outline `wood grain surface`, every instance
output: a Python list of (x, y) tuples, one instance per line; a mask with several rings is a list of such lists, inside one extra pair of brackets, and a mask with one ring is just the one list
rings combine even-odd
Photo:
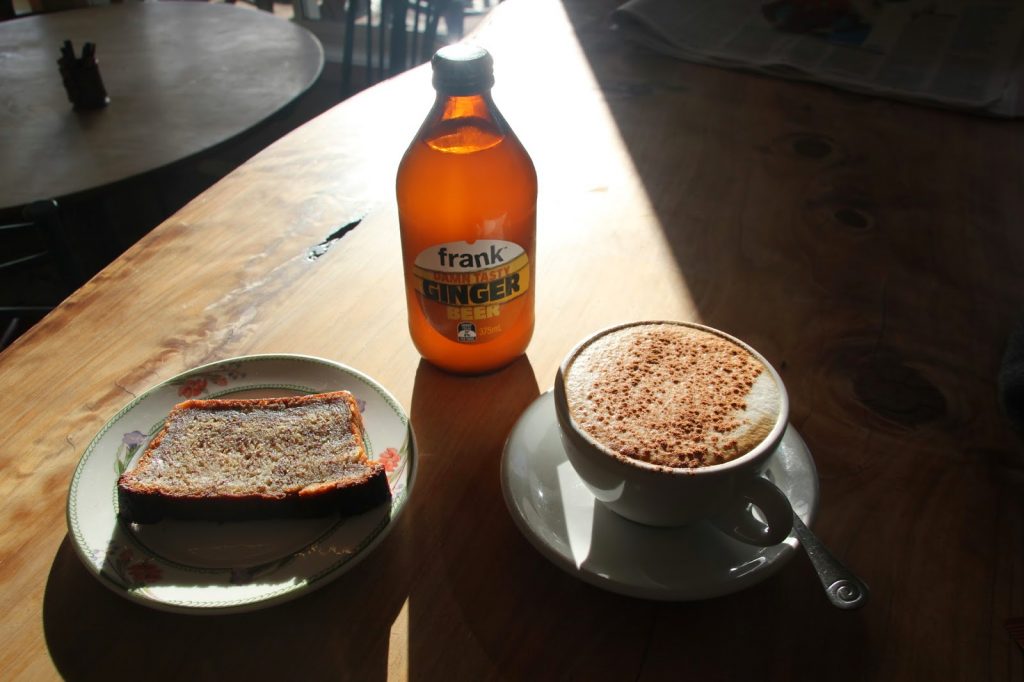
[[(306, 91), (317, 78), (323, 65), (323, 49), (308, 31), (272, 15), (223, 4), (181, 2), (129, 3), (28, 16), (0, 24), (0, 149), (0, 208), (22, 205), (38, 199), (58, 198), (117, 182), (195, 155), (253, 128)], [(73, 111), (56, 63), (64, 40), (71, 40), (77, 56), (88, 41), (95, 44), (101, 77), (112, 102), (97, 111)]]
[[(664, 59), (624, 44), (607, 23), (614, 1), (508, 0), (475, 36), (496, 56), (495, 100), (535, 160), (540, 180), (537, 273), (537, 330), (526, 356), (504, 370), (477, 378), (451, 376), (420, 362), (407, 335), (393, 182), (398, 160), (432, 101), (428, 69), (415, 70), (354, 97), (290, 134), (197, 198), (113, 263), (0, 357), (0, 529), (0, 677), (69, 678), (507, 680), (1020, 680), (1024, 655), (1004, 629), (1005, 618), (1024, 614), (1022, 445), (998, 407), (996, 382), (1002, 354), (1024, 303), (1024, 235), (1015, 223), (1024, 207), (1021, 124), (940, 111)], [(523, 409), (550, 385), (561, 357), (585, 334), (614, 322), (652, 318), (702, 321), (746, 339), (779, 368), (790, 392), (793, 422), (812, 450), (822, 484), (816, 533), (872, 587), (872, 600), (862, 611), (842, 612), (828, 605), (807, 559), (799, 554), (775, 576), (744, 592), (703, 602), (659, 603), (618, 596), (584, 584), (551, 565), (519, 534), (500, 496), (499, 465), (504, 440)], [(131, 604), (96, 581), (74, 555), (65, 528), (66, 495), (73, 469), (90, 439), (133, 396), (181, 371), (213, 360), (257, 352), (306, 353), (342, 361), (377, 378), (410, 410), (422, 463), (410, 503), (391, 535), (357, 567), (313, 594), (267, 610), (220, 617), (172, 615)], [(316, 260), (306, 255), (340, 226), (359, 223)]]

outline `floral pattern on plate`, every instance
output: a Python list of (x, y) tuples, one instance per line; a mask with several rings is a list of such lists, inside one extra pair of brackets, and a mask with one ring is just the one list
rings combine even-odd
[(245, 377), (241, 362), (222, 362), (207, 371), (196, 370), (170, 380), (166, 383), (177, 388), (178, 395), (185, 399), (202, 397), (207, 391), (217, 390), (213, 387), (227, 387), (230, 382), (239, 380)]

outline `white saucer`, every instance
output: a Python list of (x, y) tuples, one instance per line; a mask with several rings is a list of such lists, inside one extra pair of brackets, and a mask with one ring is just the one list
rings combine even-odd
[[(778, 571), (800, 547), (794, 534), (775, 547), (757, 547), (734, 540), (706, 522), (678, 528), (653, 528), (629, 521), (597, 504), (568, 461), (560, 441), (551, 391), (535, 400), (518, 420), (505, 445), (501, 470), (503, 496), (517, 526), (540, 552), (565, 571), (600, 588), (625, 595), (649, 599), (683, 601), (705, 599), (732, 593), (756, 584)], [(765, 473), (789, 498), (799, 516), (810, 526), (817, 511), (819, 488), (815, 466), (807, 446), (794, 428), (790, 425), (777, 452), (769, 461)]]

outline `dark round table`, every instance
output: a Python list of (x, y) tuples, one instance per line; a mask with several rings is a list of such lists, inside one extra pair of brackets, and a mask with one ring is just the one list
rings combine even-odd
[[(40, 199), (58, 198), (100, 188), (183, 160), (249, 131), (306, 92), (320, 74), (324, 63), (322, 46), (307, 30), (267, 13), (224, 4), (181, 2), (130, 3), (30, 16), (0, 23), (0, 205), (2, 209)], [(86, 42), (94, 42), (101, 75), (111, 101), (105, 108), (84, 112), (74, 111), (63, 86), (57, 63), (64, 40), (71, 40), (78, 55)]]

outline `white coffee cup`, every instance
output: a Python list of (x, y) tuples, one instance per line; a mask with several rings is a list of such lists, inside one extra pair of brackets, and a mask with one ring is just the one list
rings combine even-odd
[[(777, 544), (788, 536), (792, 527), (792, 509), (788, 499), (777, 487), (760, 475), (781, 441), (788, 424), (788, 398), (780, 376), (761, 354), (737, 338), (700, 324), (668, 321), (652, 321), (619, 325), (596, 333), (576, 346), (562, 362), (554, 383), (554, 400), (562, 441), (571, 465), (597, 500), (616, 513), (635, 522), (655, 526), (679, 526), (706, 519), (731, 536), (748, 543), (767, 546)], [(692, 355), (699, 351), (688, 346), (688, 338), (708, 342), (717, 354), (729, 353), (749, 376), (757, 371), (757, 382), (775, 382), (761, 393), (771, 397), (761, 402), (768, 406), (756, 414), (760, 424), (745, 437), (748, 450), (726, 461), (717, 461), (731, 453), (711, 452), (717, 463), (673, 467), (631, 456), (612, 448), (578, 423), (569, 402), (586, 403), (597, 389), (587, 383), (593, 376), (594, 386), (617, 386), (616, 369), (603, 376), (601, 364), (618, 362), (618, 356), (641, 368), (627, 375), (644, 386), (649, 377), (644, 372), (664, 376), (667, 370), (644, 370), (648, 365), (626, 356), (635, 351), (616, 347), (640, 338), (640, 344), (662, 336), (676, 341)], [(701, 384), (705, 378), (670, 365), (668, 374), (684, 380), (681, 385), (695, 387), (706, 397), (711, 394)], [(707, 365), (701, 369), (730, 379), (732, 375), (701, 359)], [(574, 367), (579, 358), (584, 356), (587, 369)], [(663, 410), (671, 418), (675, 400)], [(751, 513), (751, 505), (759, 510), (763, 522)], [(665, 386), (668, 394), (676, 390), (674, 386)], [(744, 421), (730, 417), (730, 423)], [(574, 370), (586, 379), (577, 379)]]

